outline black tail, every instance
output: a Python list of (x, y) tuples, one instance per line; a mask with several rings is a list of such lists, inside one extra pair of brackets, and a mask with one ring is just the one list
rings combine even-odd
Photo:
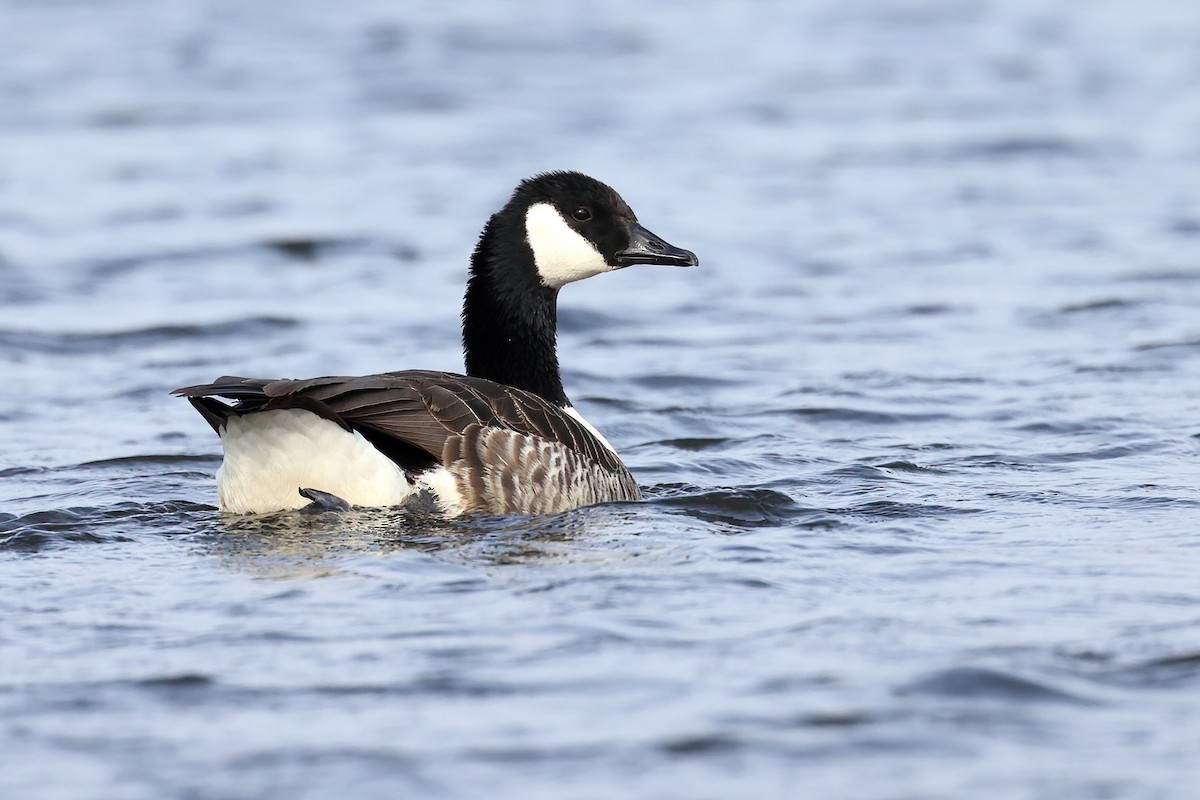
[(208, 397), (188, 397), (189, 401), (219, 436), (229, 415), (236, 413), (234, 408), (219, 401)]
[[(233, 376), (224, 376), (211, 383), (179, 388), (170, 393), (174, 395), (186, 397), (219, 436), (229, 417), (267, 410), (297, 408), (305, 410), (336, 423), (348, 432), (352, 430), (349, 424), (323, 402), (302, 395), (296, 396), (273, 397), (265, 390), (276, 379), (256, 379)], [(218, 397), (236, 401), (232, 404), (221, 402)]]
[[(271, 380), (251, 379), (234, 376), (222, 376), (212, 383), (183, 387), (175, 390), (170, 394), (186, 397), (219, 436), (229, 416), (256, 409), (266, 402), (267, 398), (264, 388)], [(237, 401), (234, 405), (226, 404), (214, 398), (221, 397)]]
[(172, 395), (189, 397), (190, 398), (219, 396), (239, 400), (266, 397), (265, 387), (274, 381), (270, 379), (256, 379), (233, 376), (223, 376), (211, 383), (184, 387), (171, 391)]

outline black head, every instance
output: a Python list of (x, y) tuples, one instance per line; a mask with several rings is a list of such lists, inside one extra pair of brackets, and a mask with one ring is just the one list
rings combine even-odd
[(568, 404), (562, 385), (557, 356), (557, 297), (559, 288), (570, 282), (638, 263), (689, 266), (698, 264), (694, 253), (671, 246), (642, 227), (625, 201), (609, 186), (577, 172), (551, 172), (521, 182), (506, 205), (489, 220), (474, 251), (463, 311), (463, 338), (467, 373), (535, 393), (560, 407)]
[(672, 246), (640, 225), (635, 214), (619, 194), (606, 184), (577, 172), (551, 172), (526, 180), (519, 185), (502, 213), (523, 219), (525, 240), (532, 252), (535, 267), (544, 285), (553, 288), (594, 275), (636, 264), (695, 266), (699, 262), (694, 253)]

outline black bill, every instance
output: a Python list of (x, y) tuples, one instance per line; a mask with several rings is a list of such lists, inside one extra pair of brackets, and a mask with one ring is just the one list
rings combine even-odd
[(631, 222), (629, 226), (630, 242), (628, 247), (616, 253), (615, 257), (618, 264), (623, 267), (638, 264), (648, 264), (678, 266), (698, 266), (698, 257), (691, 251), (672, 246), (636, 222)]

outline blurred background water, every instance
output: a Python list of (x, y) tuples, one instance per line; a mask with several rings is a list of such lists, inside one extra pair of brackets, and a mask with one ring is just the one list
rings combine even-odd
[[(0, 796), (11, 798), (511, 797), (1196, 798), (1200, 781), (1200, 17), (1192, 0), (775, 2), (466, 3), (0, 0)], [(624, 455), (650, 499), (547, 518), (442, 522), (395, 513), (227, 519), (214, 510), (218, 440), (172, 388), (226, 374), (299, 376), (461, 366), (457, 315), (468, 256), (482, 222), (528, 174), (578, 168), (615, 185), (654, 232), (701, 255), (699, 270), (631, 269), (566, 289), (560, 306), (567, 393)]]

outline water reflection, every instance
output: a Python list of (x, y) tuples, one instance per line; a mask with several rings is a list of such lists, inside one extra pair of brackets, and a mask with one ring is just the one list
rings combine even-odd
[[(306, 513), (302, 511), (252, 516), (214, 515), (203, 546), (230, 569), (272, 578), (309, 578), (345, 573), (350, 562), (362, 556), (390, 557), (400, 552), (420, 552), (446, 562), (492, 566), (536, 563), (593, 562), (630, 557), (629, 529), (646, 525), (647, 519), (639, 514), (636, 504), (625, 503), (588, 508), (548, 517), (507, 516), (447, 519), (424, 508), (360, 509), (344, 512)], [(354, 564), (353, 571), (361, 571), (359, 562)]]

